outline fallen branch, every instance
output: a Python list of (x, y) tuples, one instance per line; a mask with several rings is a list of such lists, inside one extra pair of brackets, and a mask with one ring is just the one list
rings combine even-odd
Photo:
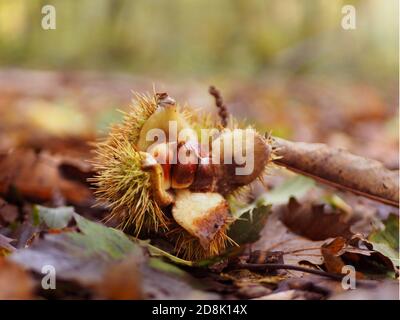
[(315, 143), (292, 142), (279, 138), (273, 138), (273, 147), (278, 158), (273, 161), (277, 164), (283, 166), (292, 171), (311, 177), (316, 180), (326, 184), (358, 194), (383, 203), (398, 207), (399, 205), (399, 172), (387, 169), (380, 162), (354, 155), (342, 149), (328, 147), (327, 145)]
[[(346, 274), (338, 274), (320, 270), (303, 267), (295, 265), (285, 264), (265, 263), (261, 264), (247, 263), (242, 263), (237, 266), (243, 268), (250, 270), (262, 272), (269, 270), (277, 270), (281, 269), (298, 271), (302, 272), (321, 276), (329, 278), (337, 281), (341, 281)], [(364, 279), (357, 279), (359, 284), (375, 286), (377, 281), (372, 280)]]

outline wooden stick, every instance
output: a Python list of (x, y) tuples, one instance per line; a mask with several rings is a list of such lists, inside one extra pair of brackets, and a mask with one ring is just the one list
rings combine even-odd
[[(296, 265), (282, 264), (266, 263), (260, 264), (246, 263), (238, 264), (238, 267), (244, 268), (249, 270), (266, 272), (268, 269), (273, 270), (277, 270), (281, 269), (298, 271), (312, 274), (330, 278), (334, 280), (341, 281), (346, 274), (338, 274), (325, 271), (321, 270), (313, 269)], [(359, 279), (357, 280), (360, 284), (373, 286), (377, 284), (377, 281), (373, 280), (363, 279)]]
[(309, 176), (318, 181), (340, 189), (344, 189), (380, 202), (394, 206), (399, 207), (399, 172), (387, 169), (380, 162), (354, 155), (342, 149), (332, 148), (324, 144), (313, 143), (293, 142), (274, 137), (272, 146), (277, 157), (274, 161), (277, 164), (285, 167), (290, 170), (304, 175)]

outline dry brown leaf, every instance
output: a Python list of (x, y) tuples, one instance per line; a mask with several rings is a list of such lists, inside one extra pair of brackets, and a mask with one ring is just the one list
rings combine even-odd
[(341, 274), (342, 270), (345, 264), (339, 255), (343, 253), (343, 249), (346, 245), (346, 239), (342, 238), (343, 237), (338, 237), (331, 242), (323, 245), (321, 249), (322, 254), (324, 258), (324, 265), (327, 271), (334, 273)]
[[(291, 232), (279, 218), (280, 216), (279, 211), (274, 211), (268, 218), (266, 225), (261, 234), (261, 239), (251, 246), (252, 250), (271, 251), (283, 251), (283, 259), (285, 264), (301, 265), (305, 263), (316, 266), (323, 264), (323, 259), (320, 248), (325, 241), (313, 241), (304, 237)], [(295, 275), (302, 275), (302, 272), (294, 271), (290, 271), (290, 274)]]
[(142, 299), (143, 295), (141, 289), (141, 283), (137, 266), (138, 264), (137, 257), (128, 257), (123, 260), (113, 265), (105, 271), (102, 279), (94, 288), (94, 292), (103, 299), (122, 300), (133, 300)]
[(0, 198), (0, 223), (7, 225), (10, 223), (12, 223), (17, 219), (18, 215), (18, 208), (15, 206), (8, 203), (4, 200)]
[(341, 237), (338, 237), (326, 243), (321, 247), (321, 251), (324, 258), (324, 265), (327, 271), (340, 274), (342, 273), (342, 268), (346, 265), (352, 265), (356, 270), (356, 276), (359, 280), (365, 278), (364, 272), (373, 275), (386, 275), (387, 272), (396, 272), (396, 269), (390, 259), (379, 252), (374, 250), (372, 245), (369, 242), (358, 235), (354, 235), (351, 239), (345, 239)]
[(21, 300), (34, 299), (34, 284), (33, 280), (27, 271), (26, 271), (18, 265), (4, 258), (0, 258), (0, 300)]
[(58, 171), (58, 167), (62, 161), (61, 157), (44, 152), (37, 154), (32, 149), (18, 149), (9, 153), (0, 155), (0, 194), (6, 195), (14, 190), (25, 198), (35, 201), (51, 201), (60, 195), (69, 203), (84, 205), (91, 205), (93, 198), (91, 191), (83, 184), (67, 180), (62, 177)]
[(349, 230), (356, 219), (347, 215), (342, 212), (333, 210), (324, 204), (302, 203), (301, 205), (296, 199), (291, 198), (287, 206), (283, 207), (281, 211), (281, 218), (283, 223), (292, 231), (309, 239), (317, 241), (339, 236), (349, 238), (354, 234)]

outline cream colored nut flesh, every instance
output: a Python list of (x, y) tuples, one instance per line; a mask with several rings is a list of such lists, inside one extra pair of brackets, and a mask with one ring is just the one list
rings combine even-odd
[(198, 238), (201, 245), (206, 248), (219, 230), (226, 222), (229, 214), (229, 209), (226, 201), (219, 193), (201, 193), (191, 192), (188, 190), (183, 190), (177, 192), (175, 205), (172, 210), (173, 217), (177, 223), (192, 235)]

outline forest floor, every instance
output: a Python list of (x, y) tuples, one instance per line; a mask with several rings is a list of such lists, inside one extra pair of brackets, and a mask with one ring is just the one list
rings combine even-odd
[[(270, 193), (280, 195), (279, 200), (273, 200), (265, 225), (254, 243), (244, 246), (239, 255), (204, 267), (177, 259), (111, 229), (112, 223), (105, 225), (106, 208), (93, 206), (95, 199), (87, 179), (93, 175), (89, 161), (93, 156), (89, 143), (106, 133), (109, 124), (122, 119), (116, 109), (126, 110), (132, 98), (132, 92), (153, 92), (153, 79), (121, 75), (69, 72), (62, 73), (15, 70), (1, 70), (0, 75), (0, 289), (0, 299), (74, 298), (85, 299), (107, 298), (114, 299), (154, 298), (159, 299), (375, 299), (398, 299), (399, 236), (399, 212), (397, 208), (315, 183), (307, 178), (302, 179), (285, 169), (274, 168), (266, 178), (266, 189), (259, 184), (253, 187), (253, 198)], [(271, 131), (275, 135), (295, 141), (321, 142), (334, 147), (342, 147), (355, 154), (380, 161), (391, 170), (399, 170), (399, 152), (397, 90), (395, 86), (384, 93), (371, 85), (358, 83), (344, 83), (310, 78), (274, 79), (269, 78), (249, 83), (231, 80), (218, 83), (206, 83), (194, 80), (181, 82), (164, 80), (155, 84), (158, 91), (166, 91), (177, 100), (215, 113), (214, 101), (207, 91), (210, 84), (217, 85), (223, 93), (230, 112), (238, 118), (246, 120), (262, 132)], [(48, 265), (56, 267), (57, 285), (55, 290), (45, 290), (40, 283)], [(356, 271), (356, 290), (347, 290), (352, 281), (343, 284), (342, 272), (353, 265)], [(270, 264), (291, 265), (299, 268), (276, 268)], [(260, 269), (250, 265), (265, 263), (268, 267)]]

